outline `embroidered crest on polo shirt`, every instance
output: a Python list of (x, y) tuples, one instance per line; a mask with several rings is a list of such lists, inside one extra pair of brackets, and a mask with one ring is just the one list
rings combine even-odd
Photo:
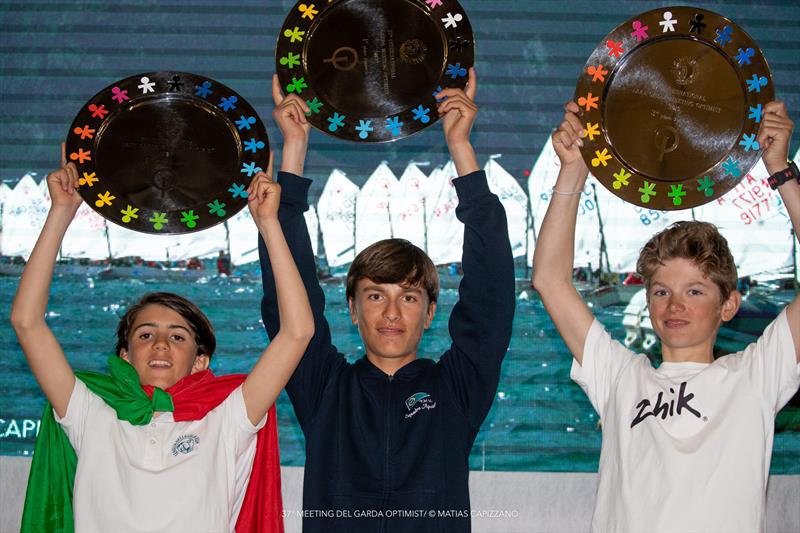
[(437, 404), (430, 396), (428, 393), (423, 392), (419, 392), (414, 394), (405, 400), (405, 406), (409, 412), (405, 414), (405, 419), (409, 419), (421, 411), (434, 409)]
[(177, 438), (172, 448), (172, 452), (173, 456), (177, 456), (181, 454), (188, 454), (192, 452), (199, 443), (199, 437), (195, 435), (184, 435)]
[(675, 391), (671, 386), (668, 391), (673, 395), (672, 399), (665, 401), (664, 396), (664, 391), (659, 392), (654, 404), (647, 398), (641, 400), (636, 406), (638, 412), (632, 422), (630, 427), (632, 428), (650, 416), (659, 417), (663, 420), (673, 416), (680, 416), (683, 414), (688, 413), (706, 421), (708, 417), (703, 417), (699, 411), (693, 408), (690, 404), (695, 395), (686, 391), (687, 382), (681, 382), (676, 400), (675, 396)]

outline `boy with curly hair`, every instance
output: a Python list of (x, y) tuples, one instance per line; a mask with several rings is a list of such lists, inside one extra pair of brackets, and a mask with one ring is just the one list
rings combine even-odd
[[(724, 238), (713, 225), (701, 222), (680, 222), (654, 236), (643, 248), (636, 268), (645, 280), (650, 318), (662, 345), (663, 363), (655, 369), (647, 357), (635, 354), (611, 338), (574, 289), (571, 277), (578, 196), (589, 173), (580, 152), (584, 135), (577, 105), (571, 101), (552, 141), (562, 165), (537, 244), (534, 261), (534, 283), (551, 318), (574, 357), (571, 376), (583, 388), (603, 423), (598, 491), (591, 528), (596, 531), (756, 531), (765, 529), (765, 498), (772, 448), (775, 416), (800, 386), (800, 303), (796, 297), (766, 329), (759, 340), (737, 353), (714, 359), (713, 348), (720, 324), (733, 318), (740, 305), (735, 264)], [(776, 177), (785, 171), (793, 124), (782, 102), (768, 103), (758, 137), (767, 169)], [(797, 235), (800, 230), (800, 183), (793, 179), (778, 188)]]

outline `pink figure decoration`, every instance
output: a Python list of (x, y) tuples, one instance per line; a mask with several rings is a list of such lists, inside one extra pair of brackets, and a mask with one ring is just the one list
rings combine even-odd
[(647, 32), (650, 26), (643, 26), (641, 21), (637, 20), (632, 23), (634, 31), (630, 34), (636, 38), (638, 42), (648, 38), (649, 36)]
[(118, 86), (111, 89), (113, 94), (112, 99), (116, 100), (119, 104), (126, 100), (129, 100), (129, 97), (127, 96), (128, 90), (121, 90)]

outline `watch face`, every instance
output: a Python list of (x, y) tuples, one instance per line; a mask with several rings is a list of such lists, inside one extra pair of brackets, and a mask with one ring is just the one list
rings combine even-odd
[(309, 120), (314, 127), (330, 135), (351, 141), (369, 143), (392, 141), (406, 137), (431, 125), (438, 120), (435, 94), (447, 87), (462, 88), (466, 85), (468, 70), (474, 63), (474, 45), (471, 27), (463, 8), (454, 0), (336, 0), (313, 4), (303, 0), (292, 8), (279, 34), (276, 49), (276, 68), (284, 94), (299, 94), (311, 109)]
[(768, 65), (756, 43), (739, 27), (719, 14), (692, 7), (665, 7), (642, 13), (619, 26), (606, 36), (587, 61), (577, 85), (574, 99), (581, 109), (586, 136), (582, 154), (592, 173), (613, 193), (629, 202), (652, 209), (671, 210), (696, 207), (722, 196), (739, 182), (760, 158), (760, 148), (756, 140), (764, 106), (775, 97)]
[(111, 84), (91, 98), (78, 113), (70, 128), (66, 143), (67, 158), (77, 165), (80, 178), (79, 193), (89, 205), (105, 218), (128, 229), (148, 233), (178, 234), (199, 231), (215, 225), (231, 217), (246, 205), (246, 190), (255, 173), (268, 167), (269, 145), (266, 130), (255, 111), (242, 96), (216, 81), (198, 75), (180, 72), (150, 72), (129, 77)]

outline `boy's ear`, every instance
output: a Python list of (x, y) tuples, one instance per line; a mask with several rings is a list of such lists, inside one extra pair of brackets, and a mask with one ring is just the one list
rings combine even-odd
[(354, 298), (348, 298), (348, 305), (351, 321), (354, 325), (358, 325), (358, 319), (356, 310), (356, 306)]
[(437, 303), (435, 302), (430, 302), (428, 305), (425, 324), (424, 329), (429, 329), (431, 325), (436, 311)]
[(738, 290), (734, 289), (723, 303), (721, 317), (724, 322), (730, 321), (735, 316), (739, 309), (741, 304), (741, 295)]
[(200, 354), (195, 357), (193, 364), (191, 373), (193, 374), (208, 369), (210, 362), (210, 358), (205, 354)]
[(130, 359), (128, 351), (124, 348), (121, 348), (118, 355), (120, 358), (129, 363), (130, 363)]

